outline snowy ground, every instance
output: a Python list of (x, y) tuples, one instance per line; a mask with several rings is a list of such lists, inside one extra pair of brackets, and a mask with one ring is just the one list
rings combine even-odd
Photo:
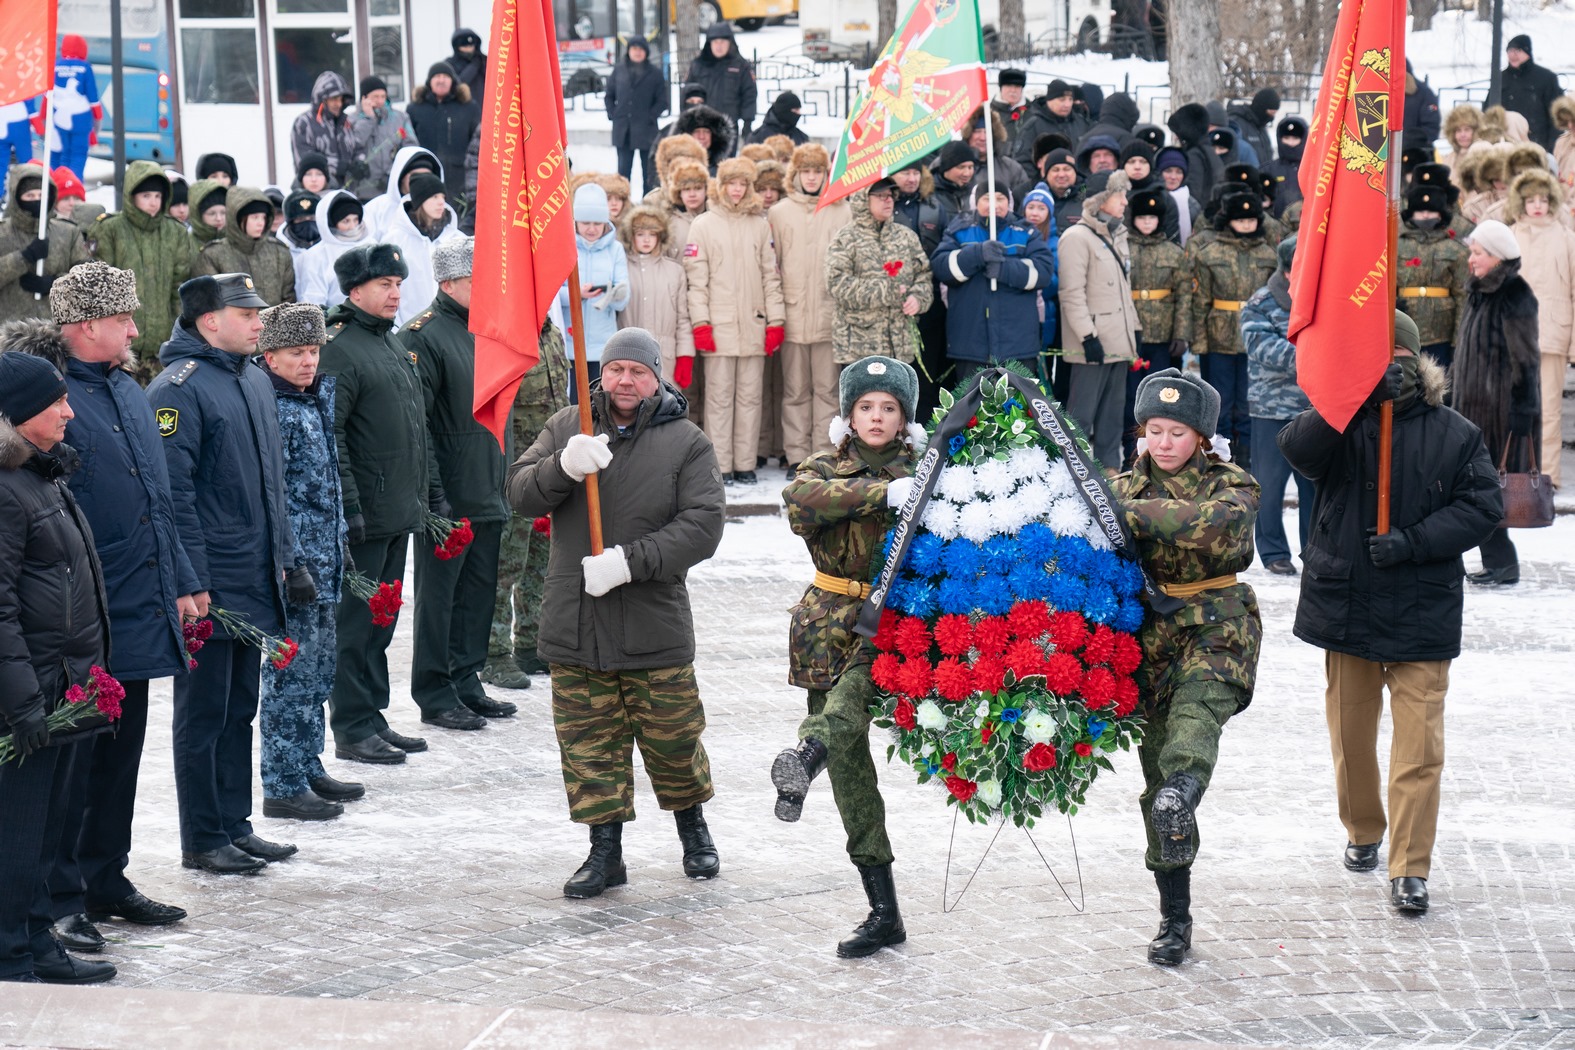
[[(942, 908), (952, 848), (951, 897), (987, 847), (990, 830), (954, 827), (942, 800), (898, 768), (882, 772), (909, 943), (861, 963), (837, 960), (832, 945), (864, 912), (826, 787), (818, 785), (798, 826), (775, 822), (767, 771), (774, 752), (793, 741), (804, 695), (784, 685), (787, 613), (811, 572), (803, 547), (777, 515), (731, 521), (718, 555), (691, 575), (717, 799), (706, 807), (724, 861), (721, 879), (697, 884), (682, 877), (673, 827), (637, 774), (639, 818), (624, 835), (631, 884), (594, 901), (563, 900), (558, 889), (585, 854), (585, 833), (567, 821), (544, 684), (511, 695), (522, 712), (479, 733), (427, 732), (433, 748), (402, 767), (359, 767), (328, 759), (333, 774), (366, 781), (370, 795), (331, 825), (256, 820), (261, 835), (299, 843), (301, 855), (254, 878), (224, 878), (181, 870), (170, 766), (167, 687), (157, 688), (131, 874), (146, 893), (188, 907), (191, 920), (165, 931), (107, 925), (121, 986), (753, 1018), (1058, 1030), (1333, 1048), (1575, 1046), (1575, 902), (1569, 885), (1572, 713), (1575, 518), (1519, 535), (1524, 578), (1517, 588), (1467, 594), (1465, 655), (1454, 665), (1449, 702), (1449, 756), (1429, 915), (1402, 919), (1389, 909), (1385, 877), (1343, 870), (1323, 715), (1321, 654), (1290, 636), (1297, 582), (1252, 571), (1267, 630), (1255, 704), (1227, 727), (1218, 774), (1201, 816), (1205, 845), (1196, 869), (1194, 959), (1175, 972), (1149, 966), (1143, 951), (1156, 923), (1154, 887), (1143, 867), (1136, 757), (1123, 754), (1072, 826), (1051, 821), (1033, 835), (1076, 909), (1018, 831), (1005, 832), (957, 908)], [(422, 729), (408, 697), (408, 619), (396, 639), (393, 723), (407, 733)]]

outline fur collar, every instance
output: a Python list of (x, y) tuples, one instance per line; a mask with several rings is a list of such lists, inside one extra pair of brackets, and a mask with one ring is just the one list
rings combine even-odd
[[(828, 430), (828, 436), (833, 448), (840, 448), (844, 442), (853, 436), (853, 432), (846, 417), (839, 416), (833, 417)], [(916, 423), (909, 423), (905, 430), (905, 438), (915, 454), (922, 453), (927, 444), (928, 436), (924, 427)]]
[(1448, 372), (1430, 354), (1418, 354), (1418, 384), (1422, 399), (1427, 404), (1434, 407), (1443, 405), (1449, 386)]
[(9, 470), (16, 470), (23, 466), (36, 452), (36, 448), (19, 433), (11, 422), (4, 415), (0, 415), (0, 469)]

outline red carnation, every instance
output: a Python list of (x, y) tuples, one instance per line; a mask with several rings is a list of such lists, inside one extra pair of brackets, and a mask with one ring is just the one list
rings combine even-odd
[(957, 763), (957, 756), (955, 752), (948, 752), (943, 757), (941, 761), (942, 768), (949, 773), (955, 771)]
[(1087, 757), (1091, 755), (1093, 750), (1091, 744), (1087, 742), (1080, 741), (1073, 745), (1075, 753), (1080, 757)]
[(287, 636), (282, 641), (278, 643), (269, 656), (270, 661), (273, 667), (280, 670), (287, 668), (299, 652), (299, 645)]
[(1139, 700), (1139, 690), (1135, 681), (1130, 677), (1117, 679), (1115, 691), (1116, 700), (1113, 712), (1116, 717), (1124, 718), (1130, 715), (1136, 710)]
[(124, 687), (108, 672), (101, 667), (95, 665), (90, 668), (90, 676), (97, 708), (111, 720), (115, 720), (121, 718), (121, 703), (125, 695)]
[(550, 536), (551, 528), (551, 520), (550, 516), (543, 516), (533, 519), (533, 529), (534, 533), (546, 536)]
[(1048, 610), (1042, 601), (1020, 601), (1014, 604), (1008, 615), (1007, 622), (1012, 633), (1019, 639), (1036, 639), (1050, 631), (1051, 620)]
[(973, 665), (974, 691), (989, 694), (997, 693), (1004, 687), (1005, 663), (997, 656), (981, 656)]
[(1414, 257), (1403, 262), (1406, 267), (1421, 267), (1421, 261), (1419, 257)]
[(878, 624), (877, 630), (871, 640), (876, 649), (882, 651), (892, 651), (895, 647), (895, 632), (899, 619), (898, 615), (891, 609), (883, 609)]
[(883, 263), (883, 268), (888, 277), (894, 277), (900, 272), (904, 265), (902, 260), (894, 260)]
[(1045, 661), (1044, 673), (1050, 690), (1058, 695), (1064, 696), (1075, 690), (1082, 680), (1082, 666), (1075, 656), (1065, 652), (1057, 652), (1051, 654)]
[(1092, 635), (1085, 645), (1083, 652), (1083, 659), (1088, 665), (1107, 664), (1115, 652), (1115, 633), (1106, 625), (1100, 624), (1094, 630)]
[(921, 660), (929, 655), (931, 644), (931, 636), (922, 619), (910, 616), (902, 619), (898, 624), (895, 635), (895, 649), (903, 655), (911, 659)]
[(900, 698), (897, 703), (892, 714), (894, 723), (904, 731), (913, 731), (916, 727), (916, 712), (913, 703), (906, 698)]
[(961, 802), (966, 802), (972, 798), (978, 789), (976, 783), (954, 775), (946, 778), (945, 783), (950, 793)]
[(989, 616), (981, 619), (974, 627), (973, 636), (975, 646), (983, 656), (997, 656), (1003, 653), (1010, 639), (1011, 633), (1004, 618), (996, 616)]
[(971, 669), (959, 659), (952, 658), (941, 661), (936, 667), (934, 679), (937, 692), (946, 700), (961, 701), (973, 693), (975, 679)]
[(1055, 767), (1057, 758), (1055, 750), (1052, 746), (1044, 743), (1036, 743), (1023, 755), (1022, 765), (1025, 770), (1032, 772), (1043, 772)]
[(1113, 704), (1116, 693), (1116, 678), (1107, 668), (1097, 667), (1089, 670), (1083, 678), (1081, 692), (1085, 706), (1092, 711)]
[(1064, 611), (1054, 614), (1051, 618), (1050, 633), (1056, 649), (1065, 653), (1075, 652), (1087, 641), (1086, 623), (1082, 615), (1074, 611)]
[(917, 698), (927, 695), (931, 689), (932, 679), (932, 671), (930, 665), (923, 659), (913, 659), (905, 662), (899, 672), (897, 681), (898, 687), (897, 691), (906, 696)]
[(1005, 655), (1006, 664), (1020, 681), (1030, 676), (1044, 674), (1046, 662), (1042, 649), (1034, 642), (1020, 639), (1009, 646)]
[(1142, 659), (1142, 650), (1138, 642), (1131, 635), (1121, 634), (1116, 637), (1114, 652), (1109, 662), (1112, 670), (1118, 675), (1130, 675), (1138, 668)]
[(968, 617), (960, 614), (948, 614), (940, 618), (936, 623), (934, 631), (935, 641), (943, 654), (953, 656), (965, 654), (971, 648), (973, 629)]
[(895, 653), (885, 652), (876, 656), (871, 667), (871, 678), (875, 685), (886, 692), (896, 692), (901, 666), (901, 662)]
[(77, 704), (87, 702), (87, 694), (84, 688), (80, 685), (72, 685), (65, 691), (65, 699), (70, 703)]

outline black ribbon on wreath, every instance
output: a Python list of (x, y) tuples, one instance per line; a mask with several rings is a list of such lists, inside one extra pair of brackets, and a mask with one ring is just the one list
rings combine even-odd
[[(1075, 437), (1059, 406), (1033, 380), (1006, 369), (982, 369), (940, 422), (914, 472), (915, 484), (898, 514), (892, 546), (880, 574), (860, 612), (855, 631), (866, 638), (875, 636), (884, 604), (944, 468), (951, 439), (964, 432), (984, 398), (983, 385), (1005, 379), (1020, 396), (1033, 424), (1061, 453), (1092, 516), (1112, 548), (1127, 560), (1137, 562), (1137, 547), (1099, 464)], [(1185, 603), (1164, 593), (1143, 570), (1144, 602), (1158, 614), (1167, 615), (1179, 610)]]

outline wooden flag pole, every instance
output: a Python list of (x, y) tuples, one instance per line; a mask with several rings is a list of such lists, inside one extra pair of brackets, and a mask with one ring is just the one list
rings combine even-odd
[[(1394, 358), (1395, 336), (1395, 312), (1397, 305), (1398, 232), (1402, 182), (1403, 106), (1397, 113), (1392, 91), (1389, 106), (1388, 157), (1385, 171), (1387, 188), (1386, 258), (1389, 309), (1385, 321), (1388, 328), (1390, 361)], [(1394, 402), (1387, 400), (1380, 404), (1376, 523), (1376, 534), (1385, 536), (1390, 530), (1391, 504)], [(1403, 76), (1406, 21), (1406, 4), (1395, 0), (1392, 27), (1391, 78)]]
[[(585, 328), (579, 272), (577, 261), (568, 278), (572, 327), (575, 351), (574, 358), (574, 373), (580, 420), (580, 432), (587, 436), (594, 436)], [(598, 478), (596, 473), (586, 474), (584, 482), (586, 492), (591, 553), (596, 556), (604, 552)]]

